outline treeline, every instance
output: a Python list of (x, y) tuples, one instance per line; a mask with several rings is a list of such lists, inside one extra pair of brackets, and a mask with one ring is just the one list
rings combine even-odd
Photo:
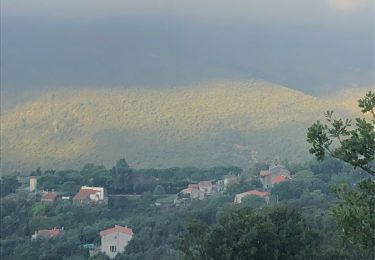
[(220, 179), (225, 175), (232, 174), (236, 175), (241, 174), (242, 169), (238, 167), (215, 167), (207, 169), (200, 169), (192, 167), (160, 169), (143, 169), (139, 170), (130, 168), (125, 159), (120, 159), (112, 169), (107, 169), (103, 166), (97, 166), (93, 164), (86, 164), (81, 171), (74, 170), (60, 171), (49, 170), (43, 171), (38, 169), (30, 174), (38, 177), (38, 188), (42, 190), (55, 190), (59, 192), (72, 195), (76, 193), (82, 185), (104, 187), (109, 194), (141, 194), (145, 192), (152, 192), (158, 186), (162, 186), (164, 191), (168, 194), (175, 194), (187, 186), (190, 182), (198, 182), (202, 180)]

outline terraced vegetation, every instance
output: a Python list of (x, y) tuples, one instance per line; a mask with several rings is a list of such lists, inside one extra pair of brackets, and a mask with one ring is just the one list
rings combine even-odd
[(3, 170), (7, 171), (39, 166), (57, 168), (70, 167), (87, 162), (94, 162), (110, 166), (118, 158), (125, 156), (133, 167), (163, 167), (192, 165), (201, 167), (232, 164), (244, 167), (255, 160), (271, 158), (275, 155), (295, 161), (305, 160), (308, 156), (305, 141), (306, 126), (314, 120), (322, 117), (321, 111), (331, 108), (345, 116), (352, 116), (355, 102), (366, 90), (358, 90), (330, 99), (316, 98), (288, 88), (259, 81), (244, 81), (242, 82), (222, 82), (196, 86), (157, 90), (135, 89), (114, 89), (110, 90), (80, 89), (76, 91), (54, 91), (4, 112), (1, 119), (2, 124), (1, 133)]

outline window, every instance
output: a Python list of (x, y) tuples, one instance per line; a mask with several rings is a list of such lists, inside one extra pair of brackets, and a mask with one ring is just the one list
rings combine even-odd
[(116, 246), (110, 246), (110, 252), (116, 252)]

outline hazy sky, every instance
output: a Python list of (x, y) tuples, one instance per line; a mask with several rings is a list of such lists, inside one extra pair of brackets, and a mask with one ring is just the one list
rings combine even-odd
[(216, 0), (138, 0), (132, 1), (110, 0), (1, 0), (1, 46), (2, 88), (7, 93), (17, 93), (21, 90), (55, 87), (83, 86), (170, 85), (213, 80), (258, 78), (278, 83), (313, 94), (319, 94), (329, 89), (336, 90), (341, 88), (374, 83), (374, 4), (372, 0), (234, 0), (230, 1)]
[(87, 18), (92, 19), (110, 17), (121, 15), (152, 15), (173, 16), (181, 18), (224, 19), (255, 20), (259, 19), (274, 20), (312, 21), (321, 20), (332, 20), (337, 18), (331, 16), (355, 16), (358, 18), (362, 18), (367, 15), (371, 15), (373, 4), (373, 0), (261, 0), (225, 0), (138, 0), (131, 1), (121, 0), (47, 0), (2, 0), (3, 12), (8, 16), (30, 17), (35, 16), (40, 16), (58, 18)]

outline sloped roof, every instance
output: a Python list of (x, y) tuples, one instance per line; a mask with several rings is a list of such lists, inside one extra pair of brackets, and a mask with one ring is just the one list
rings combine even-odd
[(270, 172), (266, 170), (262, 170), (261, 172), (260, 170), (260, 176), (263, 177), (267, 176), (271, 173)]
[(44, 201), (55, 201), (56, 197), (57, 197), (56, 193), (52, 192), (47, 192), (43, 194), (41, 200)]
[(212, 182), (210, 181), (201, 181), (198, 183), (199, 187), (201, 187), (204, 186), (202, 187), (212, 186)]
[(61, 232), (61, 229), (56, 228), (52, 228), (54, 229), (48, 230), (49, 229), (39, 230), (37, 231), (37, 235), (43, 238), (47, 239), (58, 236)]
[(277, 176), (273, 178), (271, 179), (273, 180), (271, 180), (273, 184), (279, 183), (283, 182), (287, 180), (287, 177), (283, 175), (278, 175), (280, 176)]
[(188, 184), (188, 188), (195, 189), (199, 189), (199, 185), (197, 184)]
[(96, 194), (98, 192), (97, 190), (89, 189), (81, 189), (73, 198), (73, 200), (83, 200), (87, 198), (92, 194)]
[(100, 236), (104, 236), (108, 235), (112, 233), (115, 233), (120, 232), (128, 235), (131, 236), (133, 235), (133, 233), (132, 229), (118, 225), (115, 225), (115, 227), (104, 230), (100, 232)]
[(272, 176), (285, 175), (290, 175), (290, 173), (284, 166), (280, 165), (275, 165), (277, 166), (270, 166), (269, 170)]
[(192, 188), (186, 188), (180, 191), (183, 193), (191, 193), (192, 192)]
[(264, 192), (256, 190), (252, 190), (247, 193), (250, 195), (252, 195), (261, 197), (265, 197), (269, 195), (269, 192)]

